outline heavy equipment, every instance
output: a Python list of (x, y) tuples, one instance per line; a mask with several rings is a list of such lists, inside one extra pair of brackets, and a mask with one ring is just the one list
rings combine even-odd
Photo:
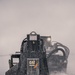
[(16, 53), (11, 55), (11, 59), (9, 59), (9, 65), (10, 69), (4, 74), (7, 75), (48, 75), (52, 72), (57, 71), (61, 71), (59, 72), (63, 71), (66, 72), (68, 60), (69, 50), (66, 46), (65, 46), (60, 43), (56, 42), (55, 41), (52, 45), (51, 36), (41, 36), (35, 32), (33, 31), (29, 34), (27, 34), (27, 37), (22, 41), (21, 48), (20, 52), (16, 52)]

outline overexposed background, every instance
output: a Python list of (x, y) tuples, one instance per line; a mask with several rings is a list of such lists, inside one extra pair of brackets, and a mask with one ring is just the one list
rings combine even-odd
[(65, 45), (69, 47), (70, 51), (68, 66), (68, 75), (75, 75), (75, 58), (75, 0), (0, 0), (0, 75), (4, 75), (7, 70), (9, 69), (8, 62), (9, 57), (10, 59), (10, 54), (15, 53), (15, 51), (20, 51), (20, 48), (22, 40), (27, 36), (25, 35), (31, 32), (31, 31), (35, 31), (40, 34), (43, 35), (50, 35), (52, 36), (52, 40), (60, 42)]

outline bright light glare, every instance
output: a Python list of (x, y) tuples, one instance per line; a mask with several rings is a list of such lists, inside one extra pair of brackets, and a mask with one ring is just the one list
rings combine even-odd
[(47, 41), (50, 41), (51, 39), (52, 38), (47, 38)]
[(34, 35), (36, 33), (34, 32), (30, 33)]

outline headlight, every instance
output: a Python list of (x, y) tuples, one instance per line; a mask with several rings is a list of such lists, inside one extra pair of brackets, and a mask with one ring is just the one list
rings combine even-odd
[(52, 39), (49, 37), (48, 36), (47, 41), (50, 41)]
[(37, 35), (30, 35), (30, 39), (29, 40), (33, 41), (37, 40)]

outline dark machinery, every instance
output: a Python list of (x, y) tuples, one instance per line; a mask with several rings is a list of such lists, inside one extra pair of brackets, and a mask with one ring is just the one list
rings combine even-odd
[[(24, 39), (21, 46), (21, 54), (19, 55), (14, 55), (11, 56), (10, 65), (10, 70), (6, 72), (6, 75), (49, 75), (48, 67), (47, 63), (46, 54), (46, 49), (44, 48), (44, 44), (43, 39), (41, 39), (40, 35), (35, 33), (36, 32), (32, 32), (26, 36), (28, 37)], [(14, 57), (15, 56), (15, 58), (18, 58), (19, 56), (19, 63), (15, 65), (14, 64), (14, 60), (13, 62)]]
[(50, 72), (58, 71), (57, 72), (59, 71), (60, 73), (61, 71), (66, 73), (68, 61), (69, 49), (65, 46), (60, 43), (56, 42), (56, 44), (55, 42), (53, 46), (52, 44), (51, 50), (52, 49), (49, 53), (47, 57), (47, 59), (49, 67)]
[[(53, 45), (51, 41), (51, 36), (40, 36), (39, 34), (35, 34), (37, 33), (33, 31), (31, 33), (26, 36), (28, 37), (24, 39), (22, 43), (20, 52), (15, 53), (17, 54), (12, 54), (11, 57), (10, 61), (9, 59), (9, 64), (10, 68), (6, 73), (6, 75), (49, 75), (49, 73), (56, 71), (66, 71), (68, 60), (67, 61), (69, 53), (69, 49), (65, 46), (57, 42), (56, 41)], [(17, 60), (17, 61), (15, 60), (16, 58)], [(63, 55), (60, 55), (61, 54)]]

